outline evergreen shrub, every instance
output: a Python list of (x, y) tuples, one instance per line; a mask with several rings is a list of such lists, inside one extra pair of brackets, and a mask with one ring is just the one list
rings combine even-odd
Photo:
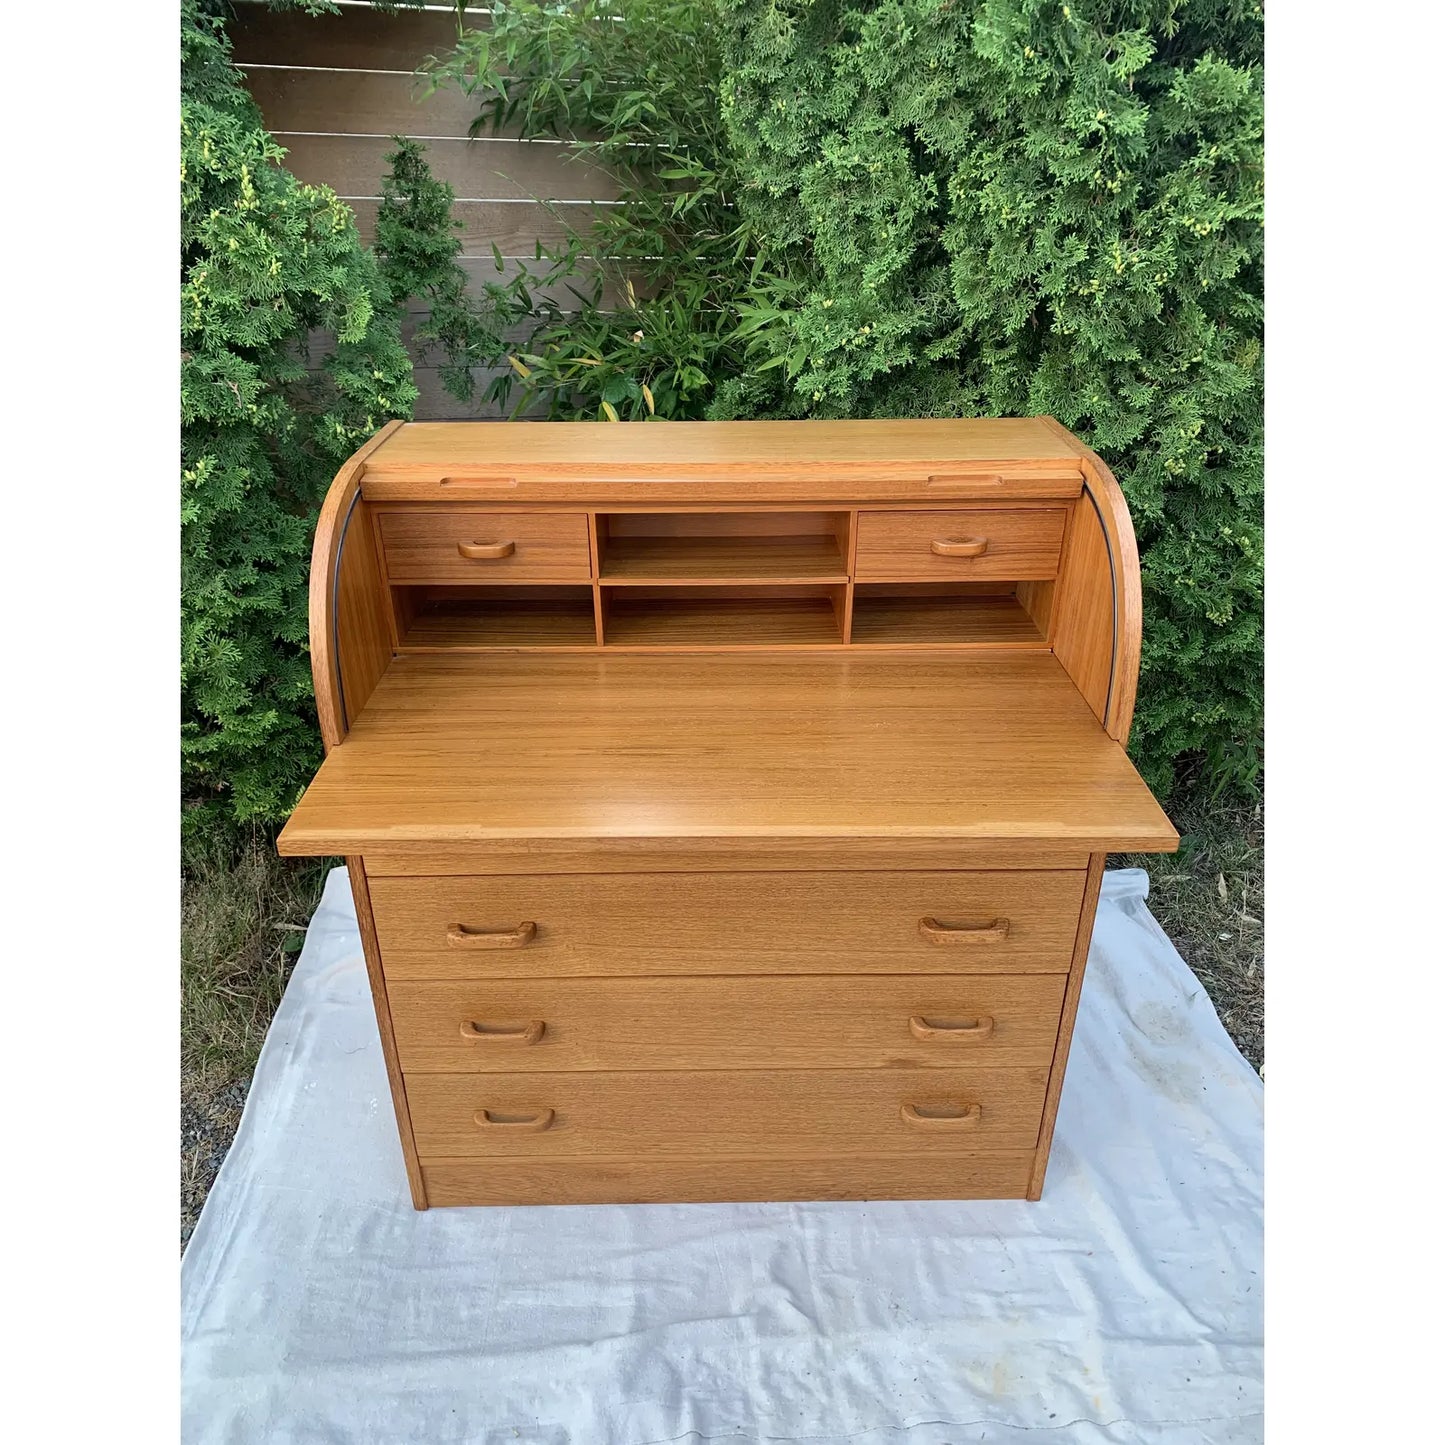
[(278, 164), (284, 153), (268, 134), (233, 65), (221, 21), (193, 0), (182, 6), (181, 265), (182, 431), (182, 792), (188, 828), (283, 819), (320, 756), (307, 647), (307, 577), (311, 540), (320, 500), (341, 462), (388, 419), (410, 415), (416, 394), (395, 311), (348, 208), (326, 187), (302, 185)]

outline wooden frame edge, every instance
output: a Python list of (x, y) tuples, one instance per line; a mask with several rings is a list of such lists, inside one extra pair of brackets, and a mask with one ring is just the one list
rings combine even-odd
[(349, 855), (345, 860), (353, 894), (371, 991), (412, 1201), (415, 1209), (421, 1212), (429, 1207), (424, 1179), (412, 1129), (404, 1082), (395, 1039), (363, 858)]
[(1139, 554), (1128, 503), (1116, 478), (1102, 458), (1049, 415), (1038, 418), (1078, 451), (1085, 488), (1097, 512), (1113, 570), (1114, 619), (1115, 646), (1104, 721), (1105, 730), (1123, 746), (1127, 746), (1136, 701), (1142, 644), (1143, 606)]
[(1071, 1043), (1080, 1000), (1107, 854), (1097, 853), (1090, 857), (1075, 944), (1063, 1002), (1059, 1029), (1053, 1058), (1027, 1197), (1031, 1201), (1039, 1200), (1042, 1194)]
[(397, 418), (378, 431), (343, 464), (326, 493), (316, 525), (308, 587), (308, 624), (315, 703), (324, 747), (327, 752), (344, 738), (349, 727), (342, 698), (339, 660), (333, 643), (334, 589), (346, 523), (355, 498), (359, 496), (366, 459), (405, 423)]

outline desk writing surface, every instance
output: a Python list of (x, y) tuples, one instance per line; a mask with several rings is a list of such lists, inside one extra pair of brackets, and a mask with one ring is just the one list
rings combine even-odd
[(1178, 837), (1119, 745), (1108, 737), (1053, 655), (811, 654), (795, 651), (695, 654), (415, 654), (396, 657), (344, 741), (332, 750), (281, 835), (283, 854), (360, 853), (394, 842), (454, 845), (509, 839), (773, 839), (926, 838), (1040, 842), (1103, 849), (1173, 850)]

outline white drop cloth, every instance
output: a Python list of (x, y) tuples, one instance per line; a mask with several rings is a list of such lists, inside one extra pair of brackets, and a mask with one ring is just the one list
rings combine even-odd
[(814, 1445), (954, 1445), (970, 1442), (1241, 1442), (1261, 1439), (1261, 1083), (1228, 1039), (1204, 991), (1147, 911), (1144, 872), (1107, 874), (1043, 1202), (835, 1203), (411, 1210), (349, 891), (342, 869), (333, 872), (262, 1053), (235, 1144), (211, 1193), (182, 1266), (184, 1433), (186, 1445), (415, 1442), (419, 1445), (635, 1445), (680, 1441), (807, 1441)]

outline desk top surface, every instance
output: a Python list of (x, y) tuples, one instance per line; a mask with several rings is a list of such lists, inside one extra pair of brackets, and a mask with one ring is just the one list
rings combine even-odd
[(1079, 444), (1040, 418), (989, 418), (960, 420), (763, 421), (634, 423), (540, 422), (424, 422), (403, 424), (367, 458), (368, 469), (487, 466), (505, 459), (507, 466), (582, 464), (592, 471), (622, 468), (735, 468), (776, 466), (826, 468), (839, 463), (889, 465), (1051, 464), (1079, 471)]
[(792, 652), (690, 654), (416, 654), (397, 657), (346, 738), (329, 755), (282, 833), (280, 851), (291, 854), (359, 853), (397, 843), (452, 847), (500, 840), (949, 839), (1109, 850), (1171, 851), (1178, 837), (1123, 751), (1103, 730), (1054, 656), (1041, 653), (998, 656)]

